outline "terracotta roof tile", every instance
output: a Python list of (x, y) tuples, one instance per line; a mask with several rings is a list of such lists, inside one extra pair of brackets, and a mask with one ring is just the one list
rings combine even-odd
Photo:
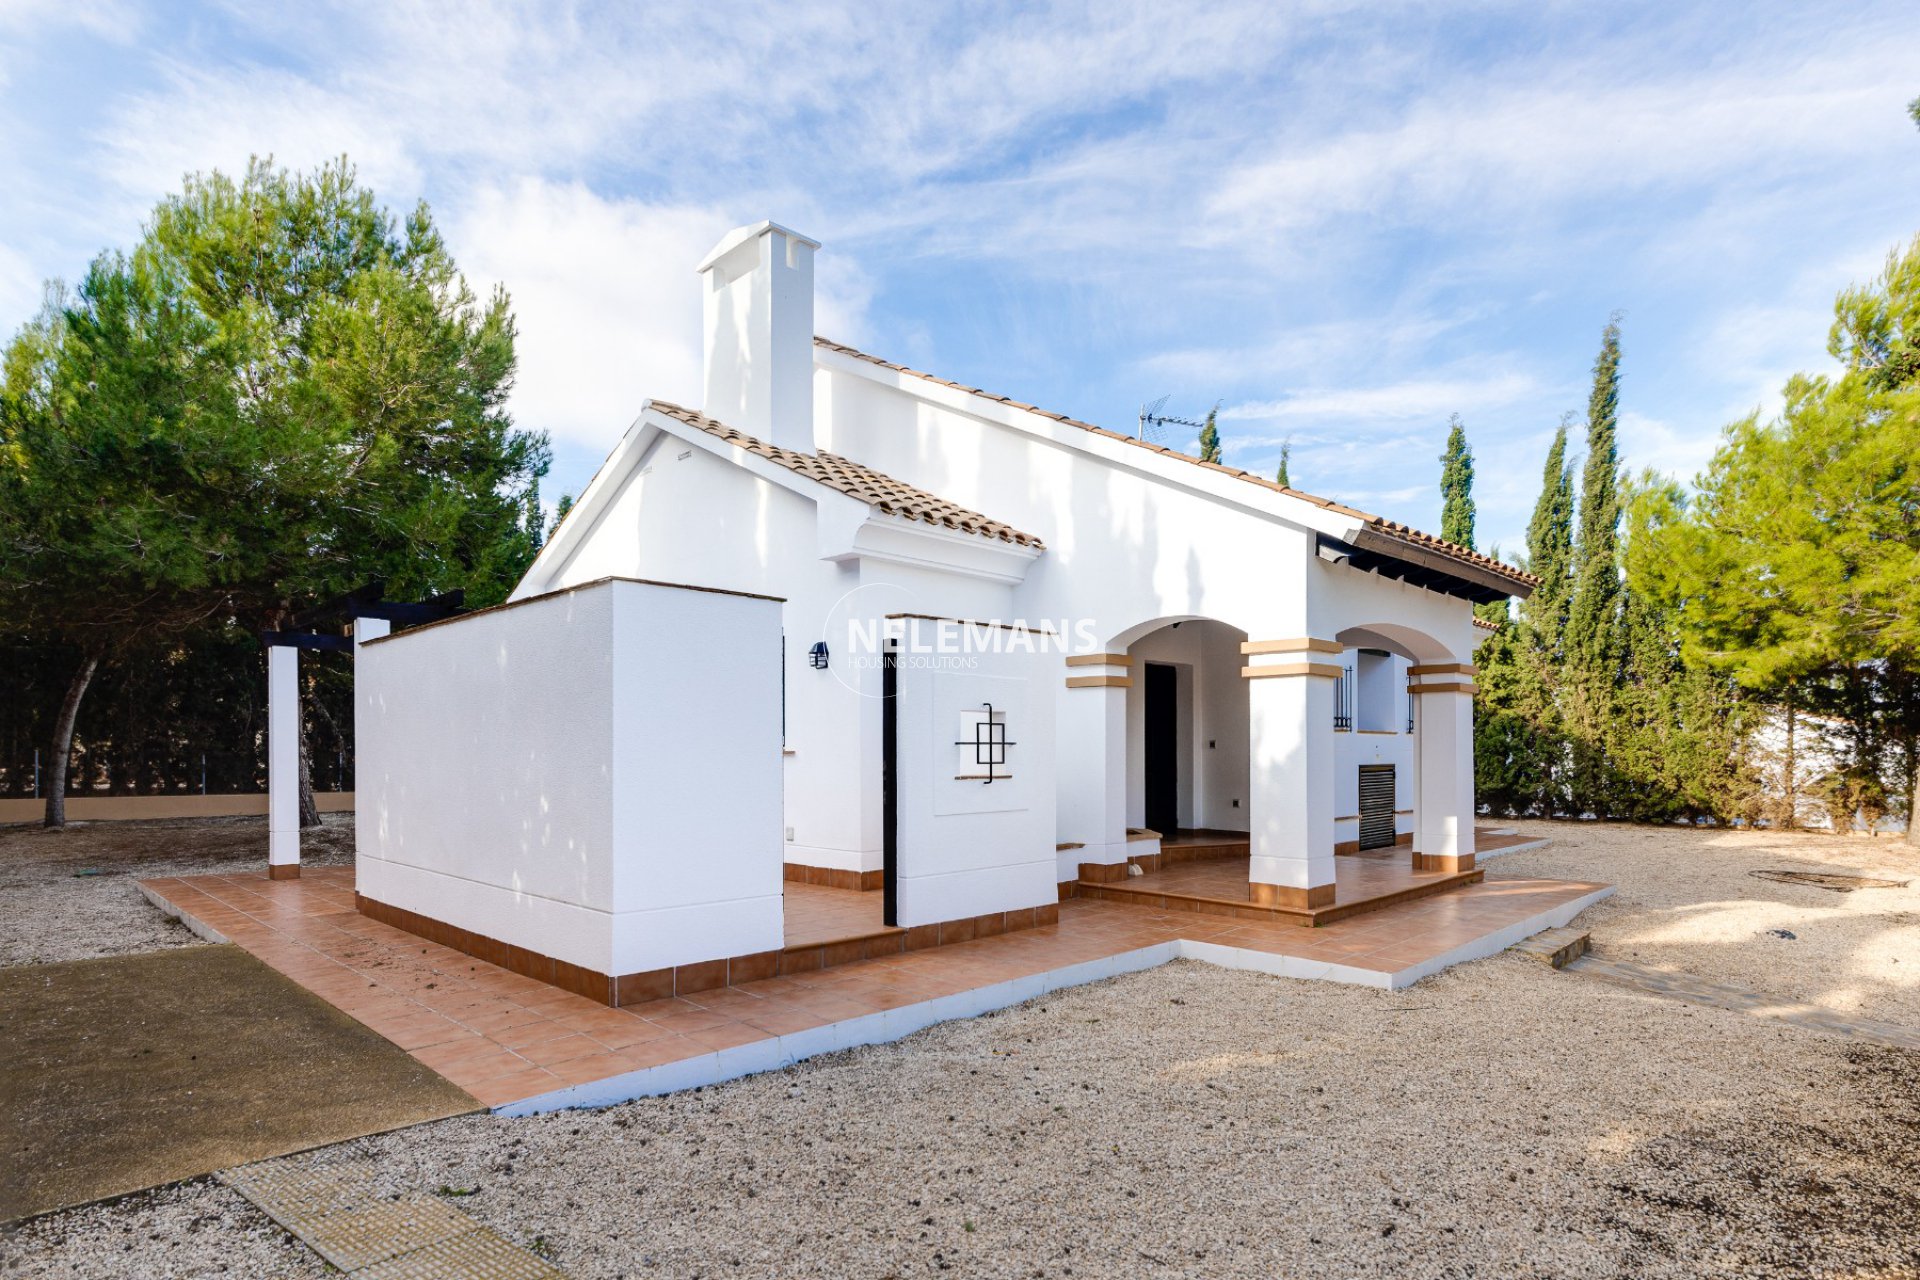
[(1363, 521), (1380, 532), (1497, 575), (1529, 589), (1539, 583), (1537, 577), (1492, 558), (1374, 514), (1281, 485), (1244, 470), (1201, 460), (1180, 452), (1017, 401), (886, 360), (824, 338), (816, 337), (817, 346), (887, 369), (1043, 416), (1082, 430), (1226, 474), (1305, 501), (1334, 512)]
[(807, 478), (862, 501), (887, 514), (1044, 551), (1042, 539), (911, 486), (844, 457), (830, 453), (806, 454), (768, 443), (690, 409), (656, 399), (649, 402), (652, 409), (776, 463)]

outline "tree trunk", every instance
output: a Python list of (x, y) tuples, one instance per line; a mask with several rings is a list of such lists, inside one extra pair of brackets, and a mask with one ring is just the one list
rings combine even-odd
[(1909, 791), (1909, 807), (1906, 822), (1905, 840), (1911, 845), (1920, 848), (1920, 777), (1915, 777), (1910, 770)]
[(304, 708), (308, 700), (302, 691), (298, 721), (299, 739), (298, 793), (299, 825), (302, 830), (322, 826), (313, 791), (306, 721)]
[(98, 665), (98, 653), (86, 653), (70, 682), (55, 723), (49, 762), (44, 825), (49, 828), (62, 828), (66, 825), (65, 794), (72, 743), (79, 707)]
[(1796, 708), (1790, 689), (1787, 710), (1785, 764), (1785, 790), (1786, 810), (1783, 825), (1790, 830), (1798, 826), (1796, 778), (1797, 770), (1796, 745)]

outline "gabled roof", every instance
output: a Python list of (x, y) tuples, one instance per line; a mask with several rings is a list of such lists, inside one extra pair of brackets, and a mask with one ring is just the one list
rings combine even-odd
[(977, 388), (892, 362), (817, 336), (815, 346), (906, 375), (1040, 416), (1071, 427), (1222, 473), (1365, 523), (1385, 543), (1398, 543), (1435, 557), (1450, 560), (1513, 584), (1523, 596), (1540, 582), (1537, 577), (1492, 558), (1397, 522), (1273, 482), (1244, 470), (1201, 460), (1180, 452)]
[(771, 444), (685, 407), (654, 399), (649, 408), (778, 464), (802, 476), (861, 501), (886, 514), (1043, 551), (1042, 539), (926, 492), (842, 456), (829, 453), (808, 454)]

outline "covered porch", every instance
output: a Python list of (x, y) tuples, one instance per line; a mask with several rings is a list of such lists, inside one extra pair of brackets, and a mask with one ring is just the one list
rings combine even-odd
[[(1162, 843), (1160, 853), (1141, 856), (1114, 870), (1086, 868), (1093, 875), (1071, 882), (1073, 896), (1175, 911), (1313, 927), (1480, 882), (1485, 871), (1477, 866), (1464, 870), (1430, 870), (1419, 867), (1404, 846), (1339, 854), (1334, 861), (1335, 891), (1333, 903), (1317, 907), (1300, 907), (1256, 900), (1250, 874), (1249, 842), (1244, 834), (1236, 842), (1219, 832), (1182, 833)], [(1475, 834), (1478, 847), (1491, 850), (1521, 843), (1517, 836), (1482, 828)]]
[(1474, 829), (1471, 622), (1462, 613), (1445, 640), (1401, 622), (1326, 627), (1329, 635), (1260, 640), (1218, 618), (1163, 620), (1124, 632), (1101, 654), (1069, 658), (1061, 720), (1061, 894), (1312, 926), (1476, 883), (1478, 843), (1498, 836)]

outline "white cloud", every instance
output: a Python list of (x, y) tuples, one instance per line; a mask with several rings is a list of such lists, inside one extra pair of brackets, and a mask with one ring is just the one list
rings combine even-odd
[(363, 180), (391, 201), (405, 192), (418, 192), (424, 183), (421, 168), (405, 141), (375, 105), (334, 93), (287, 72), (254, 69), (216, 73), (175, 66), (169, 69), (164, 89), (125, 99), (99, 134), (102, 164), (115, 192), (138, 217), (162, 195), (178, 189), (184, 174), (214, 170), (237, 174), (251, 155), (270, 156), (287, 168), (306, 169), (347, 154)]
[(697, 406), (701, 392), (701, 302), (693, 267), (731, 224), (712, 209), (607, 199), (578, 183), (557, 184), (529, 178), (505, 187), (486, 187), (474, 193), (447, 222), (449, 246), (477, 291), (501, 282), (509, 288), (518, 328), (519, 367), (511, 406), (522, 427), (545, 429), (557, 440), (603, 450), (613, 445), (649, 396)]
[(1280, 399), (1229, 406), (1221, 410), (1222, 419), (1280, 423), (1307, 422), (1339, 422), (1402, 423), (1421, 419), (1444, 423), (1450, 414), (1510, 405), (1541, 392), (1538, 382), (1525, 375), (1511, 372), (1478, 378), (1419, 379), (1382, 386), (1327, 389), (1292, 393)]

